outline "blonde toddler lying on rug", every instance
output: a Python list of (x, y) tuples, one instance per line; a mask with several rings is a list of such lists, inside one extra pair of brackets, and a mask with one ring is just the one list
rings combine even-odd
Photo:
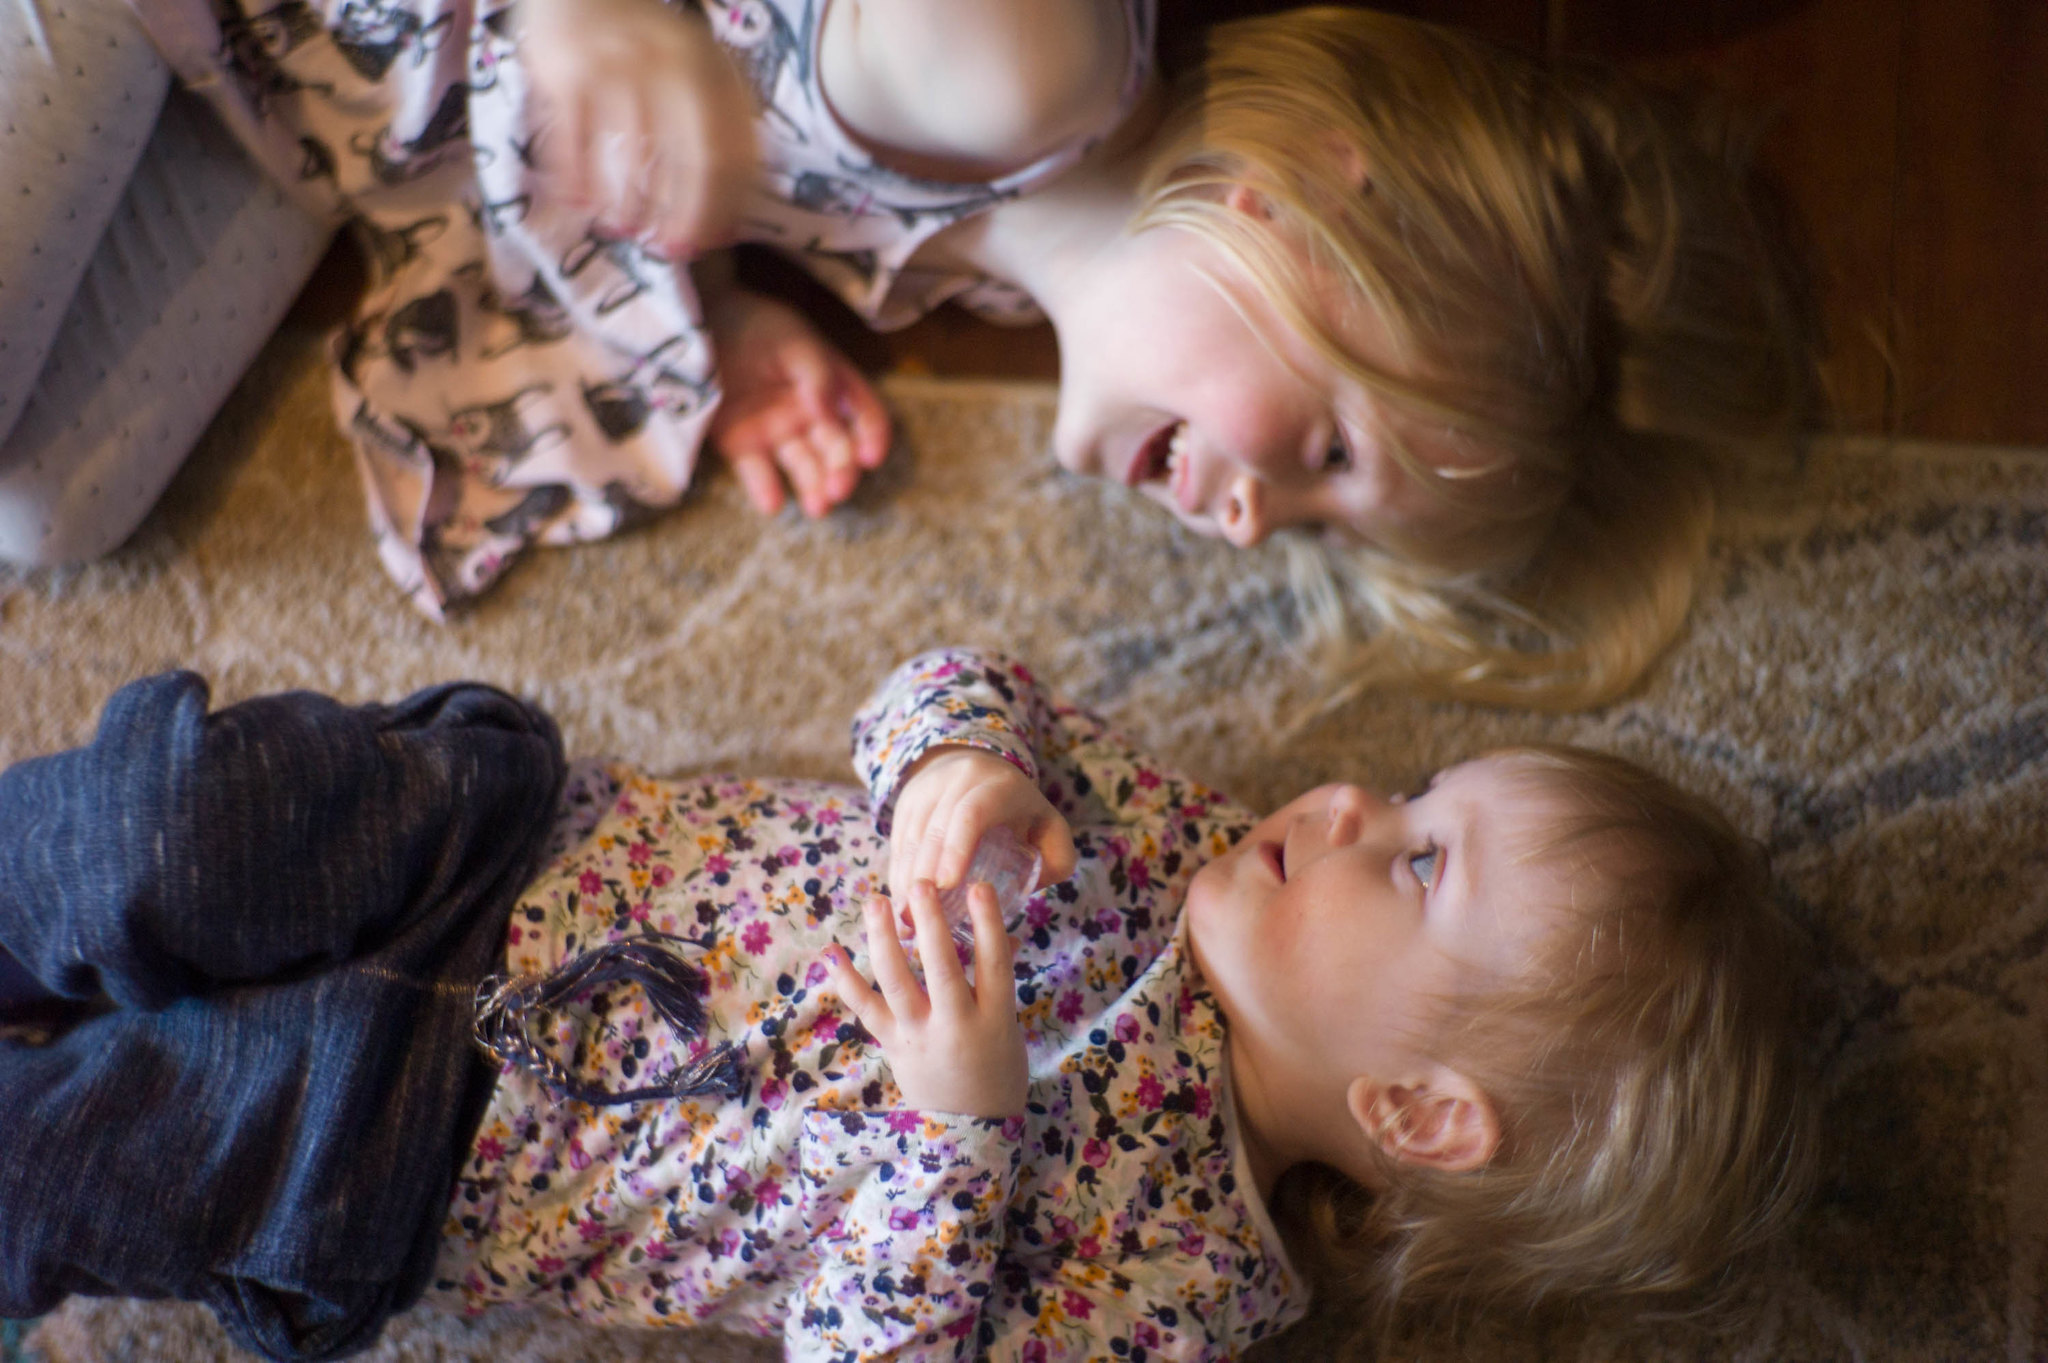
[[(68, 1290), (206, 1300), (240, 1342), (281, 1359), (350, 1353), (424, 1292), (462, 1310), (536, 1301), (595, 1324), (719, 1326), (784, 1340), (792, 1359), (1225, 1357), (1299, 1318), (1315, 1273), (1400, 1313), (1453, 1301), (1523, 1311), (1563, 1302), (1665, 1310), (1705, 1306), (1794, 1210), (1807, 1183), (1806, 1116), (1788, 1054), (1789, 954), (1753, 849), (1704, 804), (1621, 760), (1577, 749), (1507, 749), (1452, 766), (1406, 797), (1323, 785), (1262, 819), (1141, 753), (1004, 658), (939, 651), (899, 668), (854, 721), (854, 759), (867, 787), (720, 776), (660, 781), (619, 765), (563, 769), (547, 717), (490, 687), (444, 686), (392, 707), (347, 708), (301, 692), (206, 713), (204, 683), (172, 673), (121, 691), (93, 744), (0, 775), (0, 889), (0, 942), (54, 995), (25, 1006), (84, 1008), (44, 1043), (0, 1046), (12, 1133), (0, 1152), (0, 1280), (9, 1314), (45, 1311)], [(1041, 854), (1044, 881), (1006, 923), (985, 885), (969, 892), (972, 952), (956, 947), (935, 894), (998, 829)]]
[[(1812, 360), (1800, 310), (1732, 158), (1690, 118), (1610, 72), (1546, 64), (1456, 31), (1345, 6), (1266, 16), (1218, 29), (1203, 68), (1167, 98), (1153, 78), (1154, 0), (455, 0), (136, 0), (135, 9), (170, 64), (292, 193), (362, 225), (374, 280), (335, 342), (337, 417), (354, 446), (383, 563), (429, 615), (483, 591), (528, 547), (602, 537), (680, 499), (708, 441), (765, 512), (792, 496), (813, 517), (844, 500), (888, 449), (888, 416), (861, 374), (791, 309), (738, 287), (702, 253), (736, 237), (788, 253), (878, 328), (897, 327), (950, 299), (1002, 317), (1049, 317), (1058, 333), (1063, 377), (1053, 450), (1064, 468), (1141, 489), (1194, 529), (1245, 547), (1294, 529), (1305, 618), (1330, 645), (1331, 676), (1354, 683), (1402, 680), (1476, 699), (1564, 706), (1595, 703), (1629, 687), (1683, 621), (1718, 490), (1754, 464), (1785, 464), (1813, 404)], [(210, 411), (177, 375), (222, 343), (195, 333), (138, 375), (106, 367), (139, 333), (235, 326), (265, 253), (235, 239), (204, 261), (225, 314), (131, 304), (50, 365), (41, 412), (0, 455), (0, 555), (33, 562), (103, 551), (132, 528)], [(67, 107), (141, 145), (149, 102), (85, 104), (95, 85), (70, 73), (145, 57), (116, 0), (87, 0), (50, 22), (79, 52), (41, 69), (26, 37), (1, 83), (40, 124)], [(20, 276), (42, 281), (44, 240), (71, 249), (116, 212), (108, 168), (82, 136), (37, 173), (65, 191), (24, 200)], [(12, 424), (70, 283), (53, 281), (0, 315), (33, 363), (0, 354), (0, 429)], [(108, 407), (147, 410), (103, 450), (79, 450), (71, 421)], [(157, 270), (157, 249), (120, 252), (121, 269)], [(172, 187), (233, 161), (192, 156)]]

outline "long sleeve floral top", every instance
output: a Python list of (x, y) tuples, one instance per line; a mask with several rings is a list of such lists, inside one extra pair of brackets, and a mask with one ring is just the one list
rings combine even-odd
[[(918, 657), (891, 677), (854, 722), (854, 755), (868, 793), (828, 784), (713, 777), (658, 782), (621, 767), (587, 768), (573, 782), (556, 855), (515, 908), (506, 951), (512, 972), (543, 974), (584, 949), (653, 929), (687, 939), (709, 981), (707, 1035), (678, 1039), (633, 986), (603, 987), (554, 1018), (549, 1044), (578, 1077), (629, 1090), (729, 1042), (743, 1047), (738, 1095), (601, 1108), (557, 1097), (522, 1069), (504, 1072), (459, 1176), (437, 1279), (468, 1308), (535, 1298), (590, 1321), (642, 1326), (710, 1323), (784, 1339), (791, 1359), (1219, 1359), (1293, 1321), (1306, 1301), (1250, 1180), (1227, 1088), (1223, 1019), (1192, 966), (1178, 912), (1191, 874), (1250, 827), (1248, 812), (1140, 755), (1089, 714), (1054, 704), (1019, 664), (966, 652)], [(1019, 765), (1071, 822), (1079, 859), (1074, 877), (1031, 898), (1020, 914), (1016, 980), (1033, 1081), (1022, 1117), (996, 1120), (901, 1108), (885, 1057), (821, 985), (820, 948), (836, 938), (868, 969), (858, 904), (884, 878), (890, 807), (903, 772), (931, 745), (974, 743)]]

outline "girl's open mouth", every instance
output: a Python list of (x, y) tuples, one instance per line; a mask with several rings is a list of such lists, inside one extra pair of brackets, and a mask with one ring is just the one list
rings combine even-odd
[(1135, 487), (1144, 482), (1164, 480), (1168, 475), (1175, 450), (1175, 439), (1184, 428), (1184, 422), (1173, 422), (1163, 426), (1151, 434), (1138, 448), (1125, 478), (1126, 486)]

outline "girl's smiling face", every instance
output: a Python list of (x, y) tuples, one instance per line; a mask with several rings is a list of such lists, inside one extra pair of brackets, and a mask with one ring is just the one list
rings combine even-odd
[[(1247, 547), (1288, 526), (1327, 526), (1356, 541), (1384, 544), (1447, 514), (1441, 499), (1398, 460), (1389, 443), (1391, 415), (1383, 401), (1285, 326), (1278, 310), (1254, 290), (1245, 272), (1208, 239), (1185, 229), (1161, 225), (1122, 239), (1103, 256), (1089, 288), (1076, 290), (1054, 315), (1061, 349), (1061, 383), (1054, 443), (1057, 460), (1070, 471), (1119, 481), (1156, 500), (1193, 529)], [(1475, 461), (1407, 432), (1414, 455), (1438, 468)], [(1378, 354), (1387, 344), (1364, 321), (1343, 328), (1355, 353)]]
[(1191, 884), (1187, 904), (1191, 950), (1234, 1030), (1245, 1029), (1261, 1049), (1325, 1057), (1333, 1075), (1399, 1080), (1417, 1064), (1442, 1058), (1436, 1035), (1448, 1000), (1529, 970), (1571, 898), (1566, 867), (1530, 856), (1564, 811), (1509, 752), (1450, 767), (1415, 797), (1382, 797), (1355, 785), (1319, 786), (1267, 817), (1227, 854), (1204, 867)]

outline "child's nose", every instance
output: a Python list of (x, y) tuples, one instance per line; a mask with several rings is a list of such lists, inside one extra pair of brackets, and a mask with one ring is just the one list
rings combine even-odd
[(1249, 472), (1239, 472), (1232, 476), (1224, 491), (1224, 501), (1218, 515), (1218, 523), (1225, 539), (1238, 548), (1250, 548), (1261, 542), (1272, 530), (1268, 500), (1269, 492), (1260, 478)]
[(1386, 802), (1363, 788), (1355, 785), (1341, 784), (1334, 789), (1328, 807), (1328, 836), (1332, 846), (1345, 846), (1359, 839), (1374, 814), (1386, 808)]

